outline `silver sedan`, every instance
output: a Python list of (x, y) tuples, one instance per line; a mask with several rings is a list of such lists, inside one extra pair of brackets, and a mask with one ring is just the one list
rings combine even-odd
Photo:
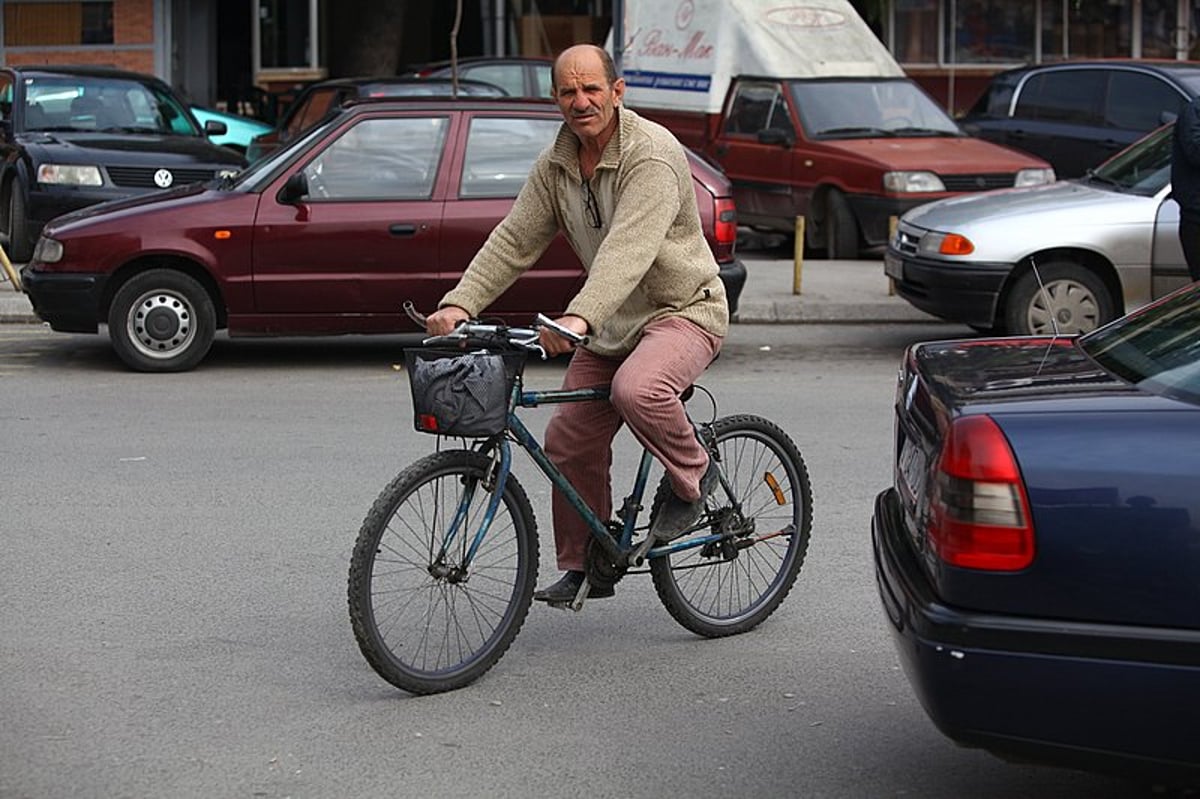
[(967, 324), (982, 332), (1016, 335), (1087, 332), (1189, 281), (1177, 234), (1178, 206), (1170, 196), (1171, 124), (1146, 136), (1081, 178), (1035, 187), (995, 191), (941, 200), (911, 210), (901, 218), (885, 255), (884, 271), (893, 279), (897, 293), (917, 308), (948, 320)]

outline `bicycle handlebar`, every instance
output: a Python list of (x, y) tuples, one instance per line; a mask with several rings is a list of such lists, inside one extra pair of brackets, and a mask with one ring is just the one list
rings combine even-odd
[[(538, 341), (539, 330), (546, 327), (575, 344), (586, 344), (589, 339), (557, 323), (539, 312), (532, 327), (522, 327), (482, 322), (471, 318), (459, 323), (451, 333), (422, 339), (422, 345), (447, 344), (465, 345), (472, 341), (484, 344), (503, 344), (517, 347), (538, 353), (544, 361), (549, 357)], [(424, 328), (428, 316), (418, 311), (410, 300), (403, 304), (404, 312), (415, 322)]]

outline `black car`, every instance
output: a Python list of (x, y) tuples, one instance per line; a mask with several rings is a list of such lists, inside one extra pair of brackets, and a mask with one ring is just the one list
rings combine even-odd
[(239, 154), (211, 143), (206, 136), (226, 133), (225, 123), (209, 122), (202, 130), (183, 100), (165, 83), (151, 76), (108, 68), (42, 66), (0, 68), (0, 232), (11, 261), (27, 261), (44, 224), (62, 214), (98, 203), (237, 173), (246, 163)]
[(1010, 70), (996, 74), (981, 97), (959, 122), (968, 133), (1039, 156), (1051, 164), (1059, 178), (1078, 177), (1149, 132), (1174, 119), (1183, 107), (1200, 93), (1200, 64), (1165, 61), (1125, 61), (1084, 61), (1049, 64)]
[[(457, 59), (457, 73), (460, 78), (483, 81), (500, 86), (511, 96), (538, 98), (548, 98), (551, 94), (551, 81), (552, 59), (536, 57), (471, 57)], [(455, 65), (448, 61), (441, 61), (427, 64), (415, 70), (410, 74), (424, 78), (450, 78), (455, 70)]]
[(456, 96), (465, 97), (505, 97), (509, 95), (503, 88), (482, 81), (445, 79), (425, 80), (410, 76), (395, 77), (379, 76), (332, 79), (311, 84), (304, 88), (290, 105), (275, 129), (253, 139), (248, 148), (247, 157), (252, 162), (281, 148), (355, 100), (378, 98), (410, 98)]

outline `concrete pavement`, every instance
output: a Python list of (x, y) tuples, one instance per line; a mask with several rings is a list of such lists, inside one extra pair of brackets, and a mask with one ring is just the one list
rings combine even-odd
[[(796, 271), (794, 261), (779, 252), (746, 249), (738, 251), (748, 273), (736, 320), (740, 323), (888, 323), (937, 321), (932, 317), (914, 308), (901, 298), (888, 293), (888, 282), (879, 259), (837, 261), (810, 259), (804, 261), (799, 271), (800, 294), (794, 293)], [(0, 271), (0, 323), (38, 323), (25, 294), (16, 292)]]

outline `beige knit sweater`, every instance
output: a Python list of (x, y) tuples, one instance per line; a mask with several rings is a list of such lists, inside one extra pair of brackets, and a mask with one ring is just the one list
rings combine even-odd
[(456, 287), (444, 296), (439, 306), (456, 305), (476, 317), (540, 257), (560, 229), (587, 270), (587, 279), (565, 312), (584, 318), (593, 334), (588, 349), (602, 356), (622, 356), (633, 350), (648, 322), (673, 315), (689, 319), (716, 336), (726, 335), (729, 318), (726, 297), (716, 263), (701, 229), (690, 170), (684, 149), (668, 130), (620, 107), (618, 127), (596, 167), (590, 185), (598, 204), (601, 226), (597, 229), (589, 223), (578, 157), (578, 139), (564, 123), (553, 145), (537, 158), (529, 178), (506, 218), (493, 230)]

